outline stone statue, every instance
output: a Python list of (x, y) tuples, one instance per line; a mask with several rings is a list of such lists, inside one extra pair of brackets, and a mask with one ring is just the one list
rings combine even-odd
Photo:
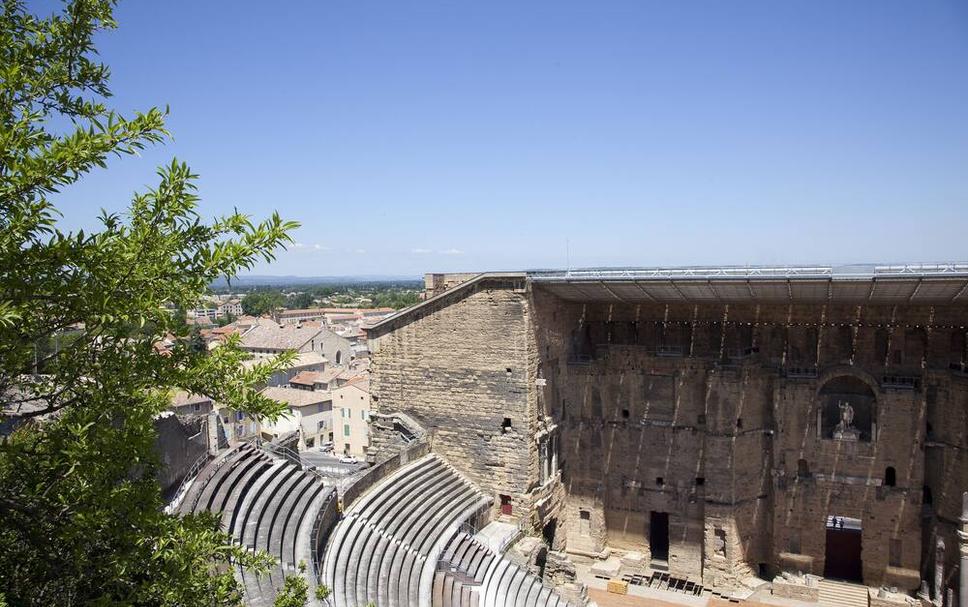
[(840, 400), (838, 404), (840, 419), (834, 430), (834, 438), (844, 440), (857, 440), (859, 436), (859, 432), (853, 427), (853, 423), (855, 414), (853, 407), (845, 400)]
[(854, 410), (848, 401), (840, 401), (838, 404), (840, 411), (840, 422), (838, 425), (838, 430), (843, 431), (853, 429)]

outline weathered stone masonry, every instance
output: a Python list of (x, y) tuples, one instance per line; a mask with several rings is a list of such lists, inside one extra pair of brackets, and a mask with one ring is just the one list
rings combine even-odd
[(402, 411), (415, 417), (432, 435), (433, 448), (483, 488), (493, 493), (496, 510), (501, 506), (500, 495), (510, 496), (512, 512), (527, 512), (531, 506), (526, 494), (536, 478), (537, 466), (532, 437), (537, 430), (533, 412), (535, 396), (528, 386), (534, 383), (534, 346), (528, 330), (529, 305), (523, 274), (481, 281), (462, 291), (432, 301), (417, 315), (372, 336), (371, 392), (378, 412)]
[[(378, 327), (372, 334), (374, 399), (381, 411), (403, 411), (430, 428), (434, 448), (495, 496), (495, 514), (502, 494), (510, 496), (513, 516), (534, 516), (534, 527), (557, 520), (556, 547), (594, 556), (603, 550), (638, 551), (678, 575), (721, 587), (735, 586), (748, 575), (773, 575), (781, 570), (826, 573), (828, 516), (859, 521), (863, 583), (913, 589), (934, 570), (935, 540), (946, 542), (944, 586), (956, 587), (960, 575), (958, 541), (962, 492), (968, 489), (968, 376), (965, 372), (968, 300), (959, 299), (959, 285), (945, 286), (955, 297), (919, 304), (913, 294), (888, 305), (864, 294), (880, 288), (871, 281), (856, 288), (856, 301), (838, 300), (829, 284), (815, 296), (797, 299), (793, 287), (782, 287), (774, 301), (711, 301), (678, 296), (676, 301), (624, 300), (606, 287), (563, 296), (524, 274), (481, 275)], [(653, 554), (651, 521), (668, 526), (668, 554)], [(917, 285), (929, 295), (942, 287)]]

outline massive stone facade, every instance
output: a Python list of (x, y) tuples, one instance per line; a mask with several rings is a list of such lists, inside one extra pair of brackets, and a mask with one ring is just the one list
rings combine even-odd
[[(968, 305), (846, 303), (827, 298), (781, 303), (682, 301), (675, 303), (564, 299), (522, 275), (479, 276), (374, 329), (372, 379), (375, 405), (382, 411), (406, 411), (432, 431), (434, 448), (495, 496), (496, 510), (507, 495), (512, 516), (532, 516), (533, 527), (558, 529), (548, 540), (572, 554), (601, 555), (605, 549), (641, 552), (655, 566), (713, 587), (734, 587), (751, 575), (770, 576), (784, 570), (852, 578), (870, 585), (896, 586), (912, 591), (933, 571), (936, 538), (947, 544), (944, 586), (957, 586), (962, 492), (968, 488), (968, 377), (965, 373)], [(844, 554), (860, 564), (856, 572), (842, 570)]]
[(383, 324), (382, 331), (371, 334), (371, 397), (375, 410), (381, 413), (404, 412), (414, 417), (431, 434), (434, 451), (442, 454), (481, 487), (493, 492), (495, 508), (516, 513), (527, 512), (531, 506), (529, 491), (536, 478), (537, 468), (533, 438), (538, 429), (533, 402), (534, 339), (529, 332), (530, 303), (523, 276), (512, 275), (479, 281), (460, 292), (431, 301), (416, 314)]

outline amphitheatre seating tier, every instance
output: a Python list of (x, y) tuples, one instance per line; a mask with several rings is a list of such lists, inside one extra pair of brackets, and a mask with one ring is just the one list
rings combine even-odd
[(368, 491), (349, 508), (333, 533), (324, 560), (323, 581), (332, 588), (334, 607), (355, 607), (372, 602), (379, 606), (405, 607), (428, 603), (438, 557), (449, 537), (461, 524), (489, 505), (490, 500), (466, 479), (436, 455), (431, 454), (398, 470)]
[(551, 589), (545, 586), (540, 578), (508, 560), (497, 555), (471, 535), (459, 531), (453, 535), (444, 550), (433, 583), (432, 607), (565, 607), (571, 605)]
[(378, 607), (432, 606), (437, 607), (563, 607), (570, 605), (534, 575), (496, 554), (471, 535), (461, 530), (462, 526), (490, 504), (490, 499), (438, 456), (431, 454), (401, 468), (371, 488), (349, 507), (331, 535), (322, 570), (323, 582), (332, 589), (332, 599), (334, 607), (359, 607), (372, 602)]
[[(259, 576), (239, 567), (237, 574), (244, 587), (246, 605), (253, 607), (272, 606), (278, 587), (282, 586), (285, 575), (298, 571), (298, 564), (304, 561), (312, 572), (312, 556), (310, 547), (317, 541), (312, 537), (317, 517), (331, 495), (332, 489), (324, 487), (319, 478), (288, 461), (277, 459), (250, 445), (243, 444), (219, 455), (201, 470), (179, 506), (179, 512), (186, 513), (208, 511), (220, 513), (223, 530), (229, 533), (237, 543), (250, 550), (266, 551), (278, 561), (267, 576)], [(315, 579), (309, 579), (311, 591), (315, 586)]]

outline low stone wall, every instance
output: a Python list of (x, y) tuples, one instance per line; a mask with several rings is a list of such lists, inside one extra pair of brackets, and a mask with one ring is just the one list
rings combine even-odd
[(332, 531), (339, 519), (339, 502), (337, 493), (334, 489), (330, 494), (318, 515), (315, 527), (316, 536), (313, 540), (313, 566), (318, 578), (321, 573), (322, 560), (326, 544)]
[(868, 591), (869, 603), (869, 607), (919, 607), (922, 603), (917, 599), (900, 592), (893, 592), (885, 588), (870, 588)]
[(427, 434), (423, 427), (415, 420), (408, 415), (397, 412), (386, 414), (371, 412), (369, 425), (370, 435), (370, 445), (367, 455), (367, 462), (375, 464), (401, 451), (409, 448), (413, 441), (425, 438)]
[(809, 602), (817, 602), (819, 598), (819, 579), (814, 576), (810, 575), (800, 577), (787, 575), (780, 575), (775, 578), (772, 583), (772, 594), (775, 596)]

